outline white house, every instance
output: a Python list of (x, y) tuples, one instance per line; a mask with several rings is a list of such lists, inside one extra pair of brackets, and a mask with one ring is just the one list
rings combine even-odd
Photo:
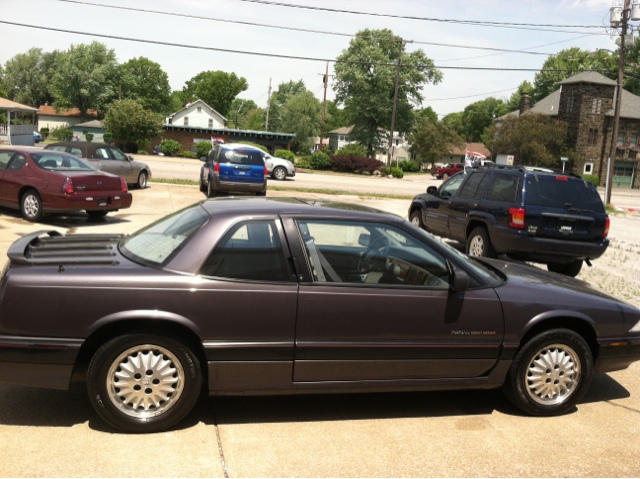
[(350, 141), (348, 136), (351, 131), (353, 127), (342, 127), (335, 130), (329, 132), (329, 145), (331, 149), (335, 152), (341, 149), (345, 146), (349, 144), (354, 143), (354, 141)]
[(165, 123), (169, 125), (184, 126), (215, 129), (225, 128), (224, 123), (227, 119), (214, 109), (202, 100), (198, 99), (192, 103), (188, 103), (185, 107), (175, 112), (166, 118)]
[[(80, 110), (76, 108), (72, 109), (61, 109), (57, 111), (51, 106), (47, 104), (39, 106), (39, 112), (37, 116), (37, 123), (38, 129), (45, 128), (49, 128), (49, 130), (60, 127), (68, 127), (76, 125), (82, 122)], [(88, 110), (87, 114), (88, 118), (84, 121), (89, 121), (97, 118), (97, 111), (93, 110)]]

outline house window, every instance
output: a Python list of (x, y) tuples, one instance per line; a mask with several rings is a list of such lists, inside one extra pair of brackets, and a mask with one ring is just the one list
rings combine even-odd
[(586, 143), (590, 146), (596, 146), (598, 138), (598, 129), (589, 129), (589, 134), (588, 143)]
[(595, 114), (600, 115), (601, 113), (602, 99), (593, 99), (592, 106), (592, 114)]
[(574, 97), (569, 97), (567, 103), (567, 113), (571, 113), (573, 109), (574, 103)]
[(594, 163), (590, 161), (590, 162), (585, 163), (584, 168), (584, 174), (592, 174), (593, 172)]
[(188, 126), (189, 124), (189, 119), (188, 117), (184, 117), (184, 126)]
[(340, 141), (344, 141), (345, 140), (345, 136), (342, 135), (339, 137)]
[(202, 107), (198, 106), (197, 108), (197, 112), (200, 113), (202, 112)]
[(213, 128), (213, 119), (209, 119), (208, 122), (208, 126), (209, 128)]
[(638, 146), (638, 141), (639, 137), (638, 133), (634, 133), (631, 135), (631, 139), (630, 146)]
[(172, 124), (172, 118), (169, 118), (168, 123), (168, 124)]
[(625, 137), (625, 132), (620, 132), (618, 135), (617, 142), (617, 146), (621, 146), (624, 145)]
[(346, 134), (344, 138), (345, 141), (349, 141), (349, 138)]

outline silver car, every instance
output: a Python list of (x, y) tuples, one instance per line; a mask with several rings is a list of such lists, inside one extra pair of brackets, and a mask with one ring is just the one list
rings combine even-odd
[(282, 181), (289, 177), (294, 177), (296, 173), (296, 169), (292, 162), (282, 158), (275, 157), (267, 153), (263, 152), (262, 154), (268, 173), (273, 179)]
[(142, 189), (147, 187), (147, 183), (151, 176), (151, 170), (147, 164), (133, 159), (133, 157), (127, 155), (117, 148), (104, 143), (84, 142), (73, 141), (75, 142), (59, 142), (46, 145), (45, 149), (70, 153), (86, 161), (97, 170), (108, 172), (124, 178), (127, 184), (134, 185)]

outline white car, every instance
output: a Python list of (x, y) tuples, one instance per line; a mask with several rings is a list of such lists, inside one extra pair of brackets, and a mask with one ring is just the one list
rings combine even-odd
[(273, 179), (282, 181), (289, 177), (294, 177), (296, 173), (295, 165), (291, 161), (273, 156), (268, 153), (263, 152), (262, 154), (268, 173)]

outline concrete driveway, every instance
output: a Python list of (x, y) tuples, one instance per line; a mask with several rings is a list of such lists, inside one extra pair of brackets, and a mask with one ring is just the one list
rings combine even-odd
[[(88, 402), (83, 384), (73, 384), (70, 391), (57, 391), (0, 384), (0, 476), (97, 477), (159, 477), (354, 476), (386, 477), (413, 476), (508, 476), (571, 477), (594, 476), (637, 477), (640, 472), (640, 364), (636, 363), (628, 370), (596, 376), (586, 397), (574, 412), (558, 418), (533, 418), (522, 415), (496, 391), (472, 391), (265, 397), (202, 397), (194, 412), (171, 432), (139, 436), (116, 433), (99, 420)], [(22, 234), (49, 227), (62, 232), (131, 232), (163, 216), (203, 198), (197, 187), (152, 184), (148, 190), (134, 191), (134, 207), (91, 223), (83, 213), (46, 219), (45, 225), (24, 222), (15, 211), (0, 208), (0, 256), (4, 258), (9, 244)], [(406, 200), (363, 200), (355, 196), (330, 197), (331, 199), (366, 204), (405, 216), (408, 204)], [(611, 236), (615, 238), (640, 224), (628, 218), (619, 222), (611, 218)], [(285, 192), (269, 192), (269, 196), (285, 196)], [(295, 196), (326, 197), (295, 192)]]

